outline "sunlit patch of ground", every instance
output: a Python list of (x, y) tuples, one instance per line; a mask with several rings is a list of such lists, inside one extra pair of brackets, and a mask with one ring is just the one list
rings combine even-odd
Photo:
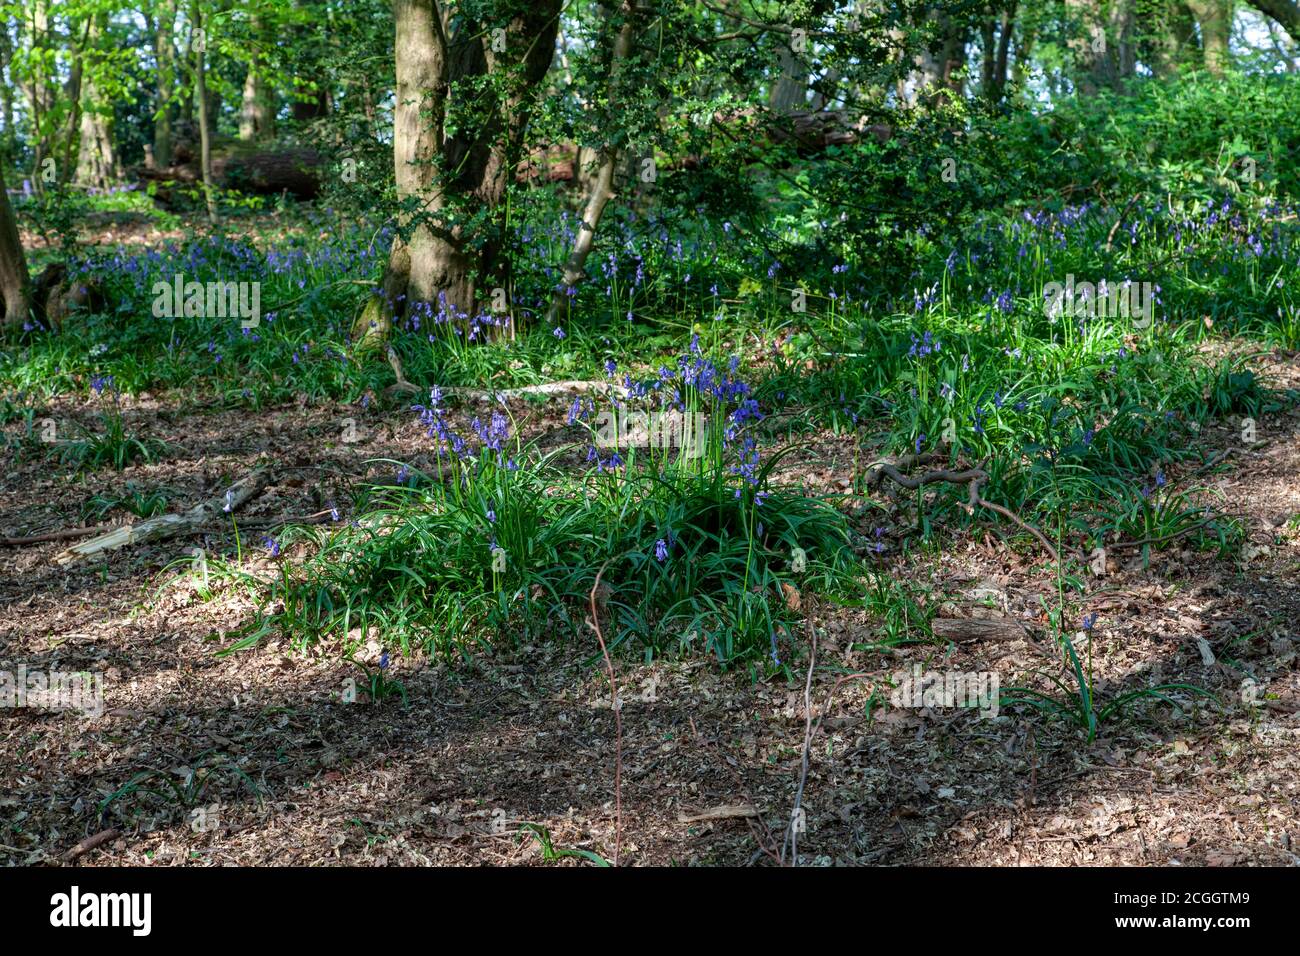
[[(9, 864), (54, 862), (80, 839), (114, 825), (122, 835), (83, 856), (83, 864), (541, 863), (542, 843), (519, 832), (525, 822), (544, 828), (554, 849), (614, 854), (614, 727), (608, 685), (594, 662), (595, 641), (482, 651), (453, 664), (395, 657), (388, 675), (403, 684), (409, 701), (346, 702), (362, 671), (320, 648), (303, 655), (275, 641), (223, 658), (212, 654), (253, 609), (234, 592), (203, 601), (192, 575), (164, 568), (199, 545), (215, 556), (235, 556), (234, 531), (126, 549), (65, 571), (50, 562), (66, 541), (0, 549), (0, 666), (103, 673), (104, 712), (95, 718), (29, 709), (0, 711), (0, 859)], [(1143, 702), (1089, 745), (1072, 728), (1025, 709), (983, 720), (966, 710), (879, 707), (893, 679), (915, 666), (997, 674), (1006, 686), (1055, 663), (1041, 600), (1052, 601), (1056, 584), (1032, 550), (1015, 551), (995, 530), (953, 534), (942, 553), (884, 551), (879, 566), (912, 583), (945, 620), (994, 613), (1024, 625), (1021, 637), (862, 651), (880, 635), (863, 612), (817, 606), (820, 664), (811, 695), (821, 724), (810, 752), (801, 863), (1283, 864), (1300, 862), (1300, 682), (1295, 671), (1300, 571), (1300, 420), (1295, 413), (1260, 419), (1258, 445), (1240, 447), (1232, 423), (1202, 433), (1205, 454), (1235, 448), (1204, 480), (1245, 516), (1250, 545), (1234, 560), (1175, 546), (1152, 556), (1125, 555), (1088, 593), (1100, 696), (1161, 681), (1194, 683), (1217, 697), (1180, 710)], [(780, 843), (799, 778), (805, 724), (802, 659), (789, 661), (793, 676), (759, 680), (694, 659), (642, 663), (618, 658), (623, 733), (623, 861), (633, 864), (767, 863), (767, 831)], [(278, 466), (277, 482), (238, 516), (246, 567), (261, 574), (274, 568), (257, 522), (314, 513), (392, 467), (369, 460), (428, 461), (429, 443), (406, 407), (284, 407), (254, 413), (161, 408), (144, 398), (126, 414), (174, 448), (159, 461), (75, 478), (33, 457), (8, 470), (0, 484), (0, 536), (18, 536), (81, 525), (86, 500), (133, 484), (164, 489), (172, 511), (209, 496), (263, 455)], [(839, 494), (853, 448), (828, 434), (812, 436), (786, 478)], [(563, 402), (536, 411), (524, 430), (553, 446), (564, 441)], [(62, 422), (87, 413), (79, 404), (58, 399), (48, 413)], [(1282, 385), (1295, 380), (1300, 362), (1284, 357), (1270, 372)], [(359, 423), (359, 441), (342, 441), (342, 418)]]

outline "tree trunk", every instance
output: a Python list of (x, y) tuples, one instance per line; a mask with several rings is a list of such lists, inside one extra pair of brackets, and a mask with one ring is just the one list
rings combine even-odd
[(43, 189), (45, 179), (40, 175), (45, 160), (52, 157), (54, 148), (51, 136), (49, 117), (54, 105), (53, 81), (46, 73), (46, 60), (43, 54), (50, 48), (49, 0), (32, 0), (30, 30), (31, 36), (30, 45), (34, 60), (26, 90), (31, 113), (32, 135), (34, 142), (34, 164), (38, 174), (34, 178), (37, 189)]
[(153, 157), (155, 163), (160, 169), (169, 166), (172, 160), (171, 116), (173, 89), (175, 82), (175, 54), (172, 41), (176, 15), (176, 0), (166, 0), (159, 4), (155, 36), (157, 107), (154, 119)]
[(780, 73), (771, 86), (769, 93), (769, 109), (778, 114), (785, 114), (806, 107), (808, 74), (807, 67), (801, 63), (789, 45), (782, 43), (778, 51)]
[(242, 96), (239, 131), (239, 139), (246, 141), (266, 140), (274, 135), (274, 110), (270, 102), (270, 90), (256, 63), (250, 63), (245, 79)]
[(965, 63), (966, 29), (947, 13), (940, 11), (931, 11), (928, 16), (936, 24), (936, 34), (930, 45), (923, 49), (916, 60), (917, 71), (912, 80), (917, 94), (925, 90), (929, 103), (933, 106), (939, 106), (953, 97), (960, 97), (962, 92), (962, 81), (958, 74)]
[(0, 292), (3, 296), (4, 310), (3, 323), (5, 327), (26, 322), (29, 318), (31, 302), (31, 283), (13, 212), (9, 200), (2, 169), (0, 169)]
[(1010, 0), (1010, 4), (1007, 10), (1002, 14), (1001, 27), (994, 71), (994, 88), (996, 100), (1000, 101), (1005, 95), (1008, 73), (1008, 64), (1011, 40), (1015, 26), (1015, 18), (1018, 4), (1016, 0)]
[(996, 97), (994, 88), (995, 82), (995, 23), (994, 18), (990, 15), (982, 18), (980, 27), (981, 45), (981, 70), (980, 93), (986, 100), (995, 101)]
[[(88, 18), (80, 41), (70, 38), (71, 65), (68, 78), (64, 86), (64, 98), (70, 105), (62, 137), (63, 158), (57, 171), (58, 182), (67, 183), (73, 175), (74, 159), (77, 155), (78, 134), (82, 116), (82, 90), (84, 71), (84, 62), (93, 21)], [(69, 24), (70, 37), (76, 37), (75, 25)]]
[(1201, 34), (1204, 67), (1211, 75), (1217, 77), (1222, 76), (1228, 63), (1229, 55), (1228, 46), (1231, 23), (1231, 0), (1187, 0), (1187, 5), (1199, 25)]
[[(274, 135), (275, 109), (269, 85), (266, 81), (260, 55), (255, 53), (249, 60), (242, 95), (239, 130), (239, 139), (246, 141), (264, 140)], [(259, 20), (255, 15), (251, 17), (250, 26), (256, 46), (260, 47), (264, 39), (264, 33)]]
[[(83, 81), (79, 144), (75, 180), (78, 184), (103, 189), (109, 188), (118, 178), (118, 168), (113, 147), (112, 104), (101, 101), (96, 83), (95, 64), (92, 60), (91, 69)], [(107, 23), (106, 15), (101, 14), (94, 20), (88, 33), (88, 46), (85, 59), (98, 58)]]
[(1174, 76), (1195, 57), (1198, 59), (1195, 21), (1183, 0), (1138, 0), (1137, 17), (1144, 32), (1143, 57), (1157, 77), (1166, 78)]
[[(358, 325), (365, 334), (385, 333), (392, 318), (422, 304), (429, 310), (424, 320), (440, 315), (445, 321), (462, 322), (478, 316), (478, 289), (498, 286), (509, 291), (509, 264), (502, 255), (503, 197), (519, 159), (533, 95), (553, 59), (561, 0), (540, 0), (525, 8), (504, 0), (486, 9), (484, 23), (458, 18), (453, 30), (431, 0), (394, 0), (396, 71), (397, 86), (393, 123), (395, 175), (398, 197), (409, 204), (382, 283), (383, 301), (370, 304)], [(466, 118), (459, 136), (444, 136), (447, 98), (455, 83), (485, 76), (503, 76), (506, 93), (483, 108), (482, 115)], [(457, 215), (486, 212), (472, 248), (462, 226), (449, 221)]]
[(195, 58), (195, 97), (198, 107), (198, 119), (200, 142), (200, 170), (206, 202), (209, 221), (213, 223), (217, 221), (216, 203), (213, 188), (211, 165), (211, 134), (209, 124), (209, 103), (207, 95), (205, 68), (205, 42), (197, 45), (194, 41), (196, 36), (203, 37), (201, 13), (198, 2), (194, 0), (191, 4), (191, 48)]
[(1066, 0), (1065, 7), (1072, 21), (1067, 35), (1073, 37), (1066, 43), (1074, 54), (1076, 90), (1086, 96), (1092, 96), (1109, 81), (1108, 60), (1109, 44), (1105, 21), (1100, 8), (1100, 0)]
[[(564, 267), (562, 286), (554, 291), (547, 317), (548, 324), (555, 324), (567, 297), (568, 287), (574, 286), (585, 277), (585, 263), (594, 244), (595, 233), (607, 205), (614, 197), (613, 187), (618, 158), (618, 149), (612, 142), (606, 142), (599, 152), (595, 175), (590, 185), (574, 244)], [(619, 98), (618, 82), (624, 64), (630, 56), (637, 22), (636, 0), (623, 0), (621, 11), (623, 21), (613, 43), (607, 82), (611, 111)]]
[(14, 80), (12, 64), (14, 50), (10, 33), (10, 23), (7, 17), (0, 20), (0, 119), (3, 123), (3, 134), (0, 138), (0, 161), (12, 162), (16, 140), (16, 132), (14, 126)]

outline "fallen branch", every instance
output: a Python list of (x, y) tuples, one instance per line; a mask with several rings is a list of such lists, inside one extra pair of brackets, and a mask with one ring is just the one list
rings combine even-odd
[(613, 858), (613, 866), (618, 867), (621, 848), (622, 816), (621, 811), (622, 737), (621, 728), (621, 703), (619, 699), (614, 669), (601, 631), (596, 598), (602, 576), (609, 562), (607, 559), (598, 571), (589, 596), (592, 622), (608, 672), (611, 688), (611, 697), (614, 714), (616, 741), (615, 766), (615, 846)]
[(1109, 231), (1105, 245), (1105, 251), (1108, 255), (1112, 249), (1113, 238), (1127, 216), (1134, 203), (1143, 195), (1140, 191), (1132, 196)]
[[(1009, 509), (983, 498), (979, 487), (990, 477), (983, 469), (975, 468), (960, 470), (939, 469), (927, 472), (916, 478), (905, 475), (895, 465), (888, 462), (879, 462), (867, 476), (868, 487), (876, 487), (884, 477), (909, 490), (916, 490), (933, 483), (967, 484), (969, 491), (967, 510), (972, 511), (978, 507), (984, 507), (1007, 518), (1035, 537), (1056, 563), (1060, 562), (1059, 552), (1040, 530), (1026, 522)], [(915, 456), (904, 456), (898, 460), (904, 467), (921, 460)]]
[(159, 541), (197, 530), (220, 514), (232, 512), (264, 489), (270, 480), (270, 472), (264, 468), (258, 468), (232, 486), (220, 496), (208, 500), (181, 514), (165, 514), (134, 524), (123, 525), (89, 541), (76, 545), (56, 555), (53, 560), (58, 565), (65, 566), (94, 555), (128, 545)]
[(721, 805), (693, 814), (679, 813), (677, 822), (687, 824), (717, 821), (731, 819), (744, 819), (758, 816), (758, 809), (751, 803), (734, 805)]
[(1150, 537), (1133, 541), (1122, 541), (1104, 545), (1108, 550), (1115, 550), (1138, 547), (1169, 542), (1177, 539), (1214, 523), (1222, 517), (1216, 515), (1179, 530), (1173, 533), (1157, 537)]
[(95, 526), (80, 528), (70, 528), (21, 537), (10, 537), (0, 538), (0, 545), (9, 546), (22, 546), (40, 543), (73, 539), (102, 533), (116, 527), (111, 524), (103, 524)]
[(69, 863), (92, 850), (120, 836), (120, 831), (115, 828), (111, 828), (95, 834), (84, 839), (64, 853), (61, 858), (62, 862)]

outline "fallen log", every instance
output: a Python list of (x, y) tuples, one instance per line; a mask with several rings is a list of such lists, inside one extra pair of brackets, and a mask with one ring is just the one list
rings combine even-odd
[[(319, 195), (326, 162), (325, 156), (316, 150), (306, 147), (285, 148), (251, 151), (235, 149), (212, 156), (212, 171), (215, 184), (222, 188), (257, 194), (276, 194), (287, 192), (300, 199), (311, 199)], [(196, 186), (203, 181), (197, 159), (187, 159), (166, 167), (154, 168), (144, 165), (135, 167), (134, 174), (141, 181), (162, 183), (173, 182)]]
[(1028, 633), (1024, 625), (1018, 620), (1008, 617), (992, 617), (988, 618), (936, 618), (931, 623), (932, 630), (936, 638), (955, 643), (982, 641), (1001, 641), (1014, 640), (1026, 637)]
[(123, 525), (107, 533), (64, 550), (54, 557), (54, 563), (65, 566), (92, 556), (128, 545), (158, 541), (184, 534), (200, 527), (223, 513), (230, 513), (260, 493), (270, 481), (271, 475), (268, 469), (258, 468), (232, 486), (221, 495), (201, 503), (181, 514), (165, 514), (134, 524)]

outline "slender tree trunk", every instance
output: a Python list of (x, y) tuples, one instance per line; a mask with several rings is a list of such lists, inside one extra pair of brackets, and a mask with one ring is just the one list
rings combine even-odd
[(24, 323), (29, 319), (31, 300), (31, 283), (14, 216), (3, 177), (4, 170), (0, 169), (0, 293), (3, 297), (4, 311), (2, 325), (9, 326)]
[(154, 122), (153, 153), (155, 163), (159, 168), (171, 165), (172, 151), (172, 101), (176, 79), (175, 58), (172, 36), (175, 28), (176, 11), (176, 0), (164, 0), (159, 5), (155, 36), (156, 84), (157, 98)]
[(0, 160), (12, 162), (16, 140), (16, 132), (14, 128), (14, 84), (12, 64), (13, 47), (9, 31), (11, 22), (6, 18), (0, 21), (0, 119), (3, 123), (3, 135), (0, 139)]
[(36, 188), (43, 189), (44, 179), (40, 174), (45, 160), (53, 155), (53, 147), (48, 117), (53, 107), (52, 80), (47, 75), (43, 53), (50, 48), (49, 29), (49, 0), (33, 0), (29, 30), (31, 35), (30, 46), (37, 62), (33, 66), (27, 90), (33, 126), (35, 176)]
[(218, 220), (211, 168), (211, 137), (209, 119), (209, 103), (207, 93), (205, 69), (205, 44), (195, 44), (195, 36), (203, 36), (201, 12), (197, 0), (191, 4), (191, 48), (195, 58), (195, 97), (198, 107), (198, 119), (200, 142), (200, 170), (209, 221), (214, 223)]
[(995, 23), (994, 18), (990, 15), (982, 18), (980, 27), (981, 43), (981, 72), (980, 93), (986, 99), (992, 101), (996, 100), (995, 85)]
[(1011, 0), (1008, 9), (1003, 12), (994, 72), (994, 86), (996, 94), (996, 99), (1000, 101), (1005, 95), (1008, 73), (1008, 63), (1012, 36), (1014, 32), (1017, 7), (1017, 0)]
[(64, 89), (64, 96), (70, 107), (61, 140), (63, 155), (57, 174), (59, 183), (66, 183), (73, 177), (74, 159), (78, 153), (78, 136), (82, 115), (82, 90), (84, 71), (84, 61), (93, 20), (87, 19), (79, 41), (75, 39), (76, 29), (70, 24), (70, 34), (75, 38), (70, 41), (71, 68)]
[[(595, 233), (607, 205), (614, 197), (613, 185), (618, 159), (618, 148), (612, 143), (607, 141), (599, 152), (595, 176), (590, 185), (574, 245), (564, 266), (562, 287), (554, 291), (547, 317), (548, 324), (556, 323), (570, 287), (576, 286), (585, 276), (585, 263), (594, 244)], [(623, 65), (630, 56), (638, 20), (635, 0), (624, 0), (621, 11), (623, 21), (613, 43), (607, 83), (611, 109), (619, 98), (618, 84)]]

